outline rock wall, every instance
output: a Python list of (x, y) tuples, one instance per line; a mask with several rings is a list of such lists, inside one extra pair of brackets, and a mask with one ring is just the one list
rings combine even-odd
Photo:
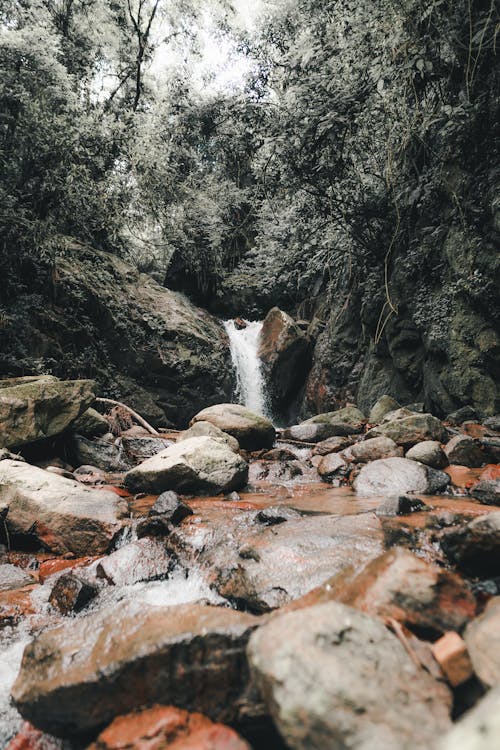
[(229, 400), (232, 386), (229, 345), (225, 331), (217, 319), (196, 307), (182, 295), (168, 290), (116, 257), (71, 241), (63, 255), (58, 257), (53, 269), (51, 282), (42, 284), (31, 276), (0, 323), (0, 377), (47, 373), (68, 378), (92, 378), (98, 382), (100, 394), (125, 401), (155, 424), (170, 423), (183, 426), (201, 409), (211, 404)]

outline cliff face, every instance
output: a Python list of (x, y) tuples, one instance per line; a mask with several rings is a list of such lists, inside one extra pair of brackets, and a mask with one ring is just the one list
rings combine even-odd
[(100, 393), (126, 402), (156, 424), (169, 423), (185, 425), (202, 407), (229, 399), (232, 385), (229, 347), (225, 331), (216, 318), (194, 306), (183, 295), (167, 290), (116, 257), (71, 241), (53, 269), (51, 283), (40, 284), (33, 278), (28, 279), (0, 326), (0, 377), (50, 371), (55, 376), (92, 378), (98, 382)]

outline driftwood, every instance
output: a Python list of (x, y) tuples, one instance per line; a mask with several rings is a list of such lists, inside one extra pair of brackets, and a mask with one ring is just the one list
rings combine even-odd
[(110, 406), (119, 407), (125, 410), (146, 430), (152, 435), (160, 438), (160, 433), (154, 428), (142, 417), (130, 407), (120, 402), (116, 401), (112, 399), (104, 398), (96, 398), (96, 402), (99, 403)]

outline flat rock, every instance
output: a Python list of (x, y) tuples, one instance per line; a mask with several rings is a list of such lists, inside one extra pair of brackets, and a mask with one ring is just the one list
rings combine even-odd
[(238, 442), (241, 448), (247, 450), (255, 450), (272, 447), (276, 437), (275, 429), (270, 420), (249, 410), (245, 407), (237, 404), (220, 404), (206, 408), (198, 413), (191, 421), (190, 426), (201, 421), (207, 421), (213, 424), (221, 430), (233, 436)]
[(166, 490), (172, 490), (184, 492), (216, 494), (241, 489), (248, 481), (248, 465), (245, 460), (222, 441), (209, 437), (195, 437), (180, 442), (142, 463), (127, 473), (125, 477), (125, 484), (130, 490), (154, 493), (160, 493)]
[(342, 456), (348, 461), (355, 463), (365, 463), (379, 459), (399, 456), (403, 457), (403, 449), (396, 444), (392, 439), (385, 437), (375, 437), (354, 444), (342, 452)]
[(104, 579), (110, 584), (120, 586), (131, 585), (138, 582), (166, 578), (173, 565), (172, 557), (168, 553), (164, 544), (156, 540), (143, 538), (123, 546), (109, 555), (101, 559), (96, 568), (97, 578)]
[(372, 428), (367, 434), (367, 438), (383, 436), (390, 438), (399, 445), (408, 448), (420, 442), (428, 440), (434, 440), (441, 443), (446, 441), (448, 436), (445, 428), (441, 421), (435, 417), (429, 414), (410, 414), (409, 416), (405, 416), (385, 422), (376, 427)]
[(178, 437), (178, 442), (194, 437), (207, 436), (221, 440), (229, 446), (233, 451), (238, 452), (240, 448), (238, 440), (234, 437), (208, 421), (197, 421), (187, 430), (180, 433)]
[(123, 526), (123, 520), (128, 513), (127, 504), (114, 492), (103, 490), (97, 491), (84, 487), (79, 482), (62, 477), (18, 461), (7, 460), (0, 462), (0, 507), (8, 507), (8, 527), (10, 531), (19, 534), (33, 533), (34, 527), (36, 535), (48, 549), (59, 554), (72, 553), (78, 556), (107, 552)]
[(61, 381), (51, 376), (43, 376), (38, 378), (17, 378), (0, 381), (0, 446), (9, 448), (20, 446), (60, 434), (70, 426), (95, 400), (95, 382), (88, 380)]
[(248, 653), (252, 672), (271, 715), (287, 745), (294, 750), (334, 747), (362, 750), (428, 750), (438, 736), (452, 727), (449, 715), (451, 700), (450, 692), (414, 663), (399, 640), (379, 621), (344, 605), (333, 602), (278, 616), (257, 630), (250, 639)]
[(498, 750), (500, 734), (500, 686), (491, 690), (467, 713), (462, 717), (446, 735), (438, 740), (437, 750)]
[(418, 443), (409, 449), (406, 454), (406, 458), (417, 461), (421, 463), (436, 469), (445, 469), (449, 464), (449, 459), (438, 441), (427, 440)]
[(364, 466), (354, 481), (354, 489), (360, 495), (373, 495), (396, 494), (410, 492), (432, 494), (445, 489), (450, 480), (447, 474), (406, 458), (394, 457), (374, 461)]
[(462, 570), (469, 574), (476, 575), (483, 578), (493, 578), (500, 575), (500, 511), (481, 516), (458, 528), (452, 529), (442, 537), (441, 545), (449, 559)]
[(118, 609), (114, 606), (44, 632), (33, 640), (25, 649), (19, 674), (12, 689), (13, 700), (21, 715), (43, 730), (61, 736), (86, 732), (103, 726), (117, 716), (128, 713), (141, 705), (172, 704), (190, 711), (201, 711), (215, 721), (232, 721), (249, 713), (262, 713), (262, 708), (251, 697), (244, 651), (250, 633), (259, 623), (258, 619), (247, 614), (228, 609), (189, 604), (172, 607), (147, 606), (143, 603), (122, 604)]
[(500, 597), (495, 597), (489, 601), (483, 614), (467, 626), (464, 636), (475, 673), (481, 682), (487, 689), (500, 684)]
[(250, 750), (249, 745), (231, 728), (221, 724), (216, 724), (202, 714), (188, 712), (173, 706), (156, 706), (116, 718), (106, 729), (101, 732), (96, 741), (86, 750), (170, 750), (242, 750)]
[(447, 444), (444, 449), (450, 464), (454, 464), (474, 468), (481, 467), (486, 463), (486, 459), (485, 455), (481, 449), (480, 443), (469, 436), (460, 434), (453, 437)]

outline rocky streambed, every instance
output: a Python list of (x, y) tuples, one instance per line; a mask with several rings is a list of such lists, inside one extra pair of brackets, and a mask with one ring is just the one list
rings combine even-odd
[(194, 416), (188, 431), (156, 432), (136, 423), (123, 411), (97, 412), (92, 382), (36, 378), (2, 382), (0, 402), (0, 745), (11, 750), (209, 749), (278, 748), (436, 748), (495, 748), (499, 744), (500, 660), (500, 420), (479, 420), (462, 410), (443, 421), (383, 396), (366, 416), (353, 404), (277, 432), (268, 420), (232, 403), (212, 406)]

